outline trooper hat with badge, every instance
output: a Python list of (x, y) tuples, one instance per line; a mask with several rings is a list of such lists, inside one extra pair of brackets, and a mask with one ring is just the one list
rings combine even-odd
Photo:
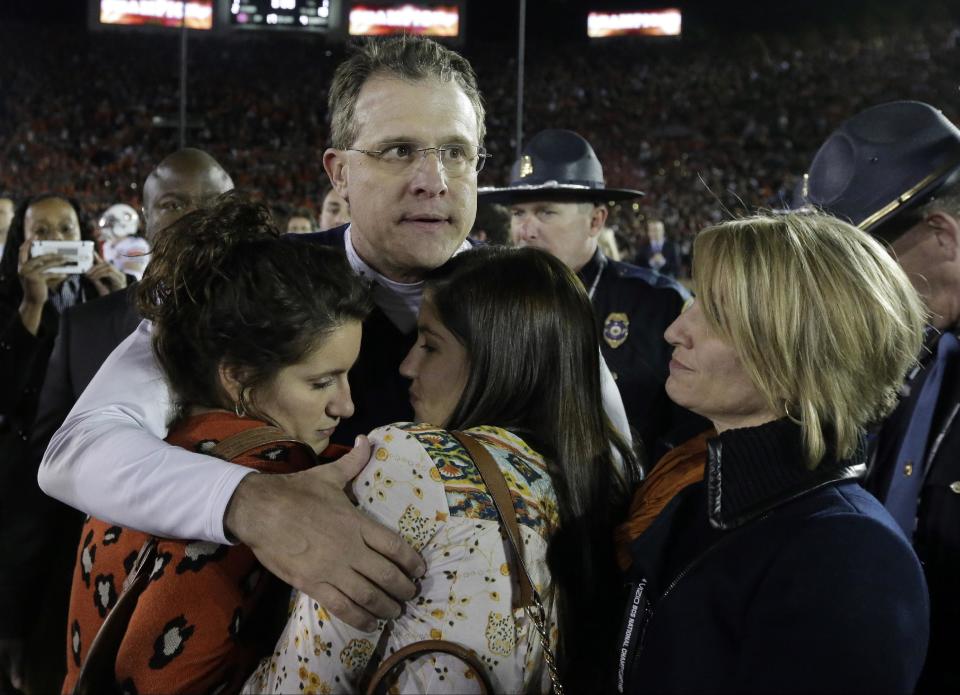
[[(848, 221), (889, 244), (898, 261), (920, 291), (930, 311), (933, 328), (927, 329), (927, 350), (919, 357), (923, 367), (913, 370), (901, 390), (901, 402), (872, 438), (872, 461), (864, 486), (880, 499), (913, 544), (924, 567), (932, 604), (940, 616), (960, 616), (960, 597), (955, 589), (960, 581), (960, 537), (955, 512), (960, 485), (960, 385), (957, 378), (960, 355), (957, 287), (960, 283), (960, 263), (956, 256), (960, 226), (957, 201), (960, 178), (960, 130), (932, 105), (914, 101), (898, 101), (868, 108), (842, 124), (819, 149), (805, 178), (800, 205), (809, 204)], [(927, 660), (916, 692), (956, 692), (960, 673), (955, 647), (956, 619), (932, 620)], [(942, 200), (942, 208), (927, 203)]]
[(960, 180), (960, 130), (932, 105), (916, 101), (896, 101), (871, 107), (853, 116), (832, 133), (819, 149), (802, 181), (794, 207), (812, 206), (845, 220), (885, 241), (892, 242), (920, 220), (919, 207)]
[[(574, 268), (591, 297), (602, 341), (601, 351), (615, 378), (631, 425), (640, 436), (655, 460), (670, 446), (705, 428), (703, 421), (687, 411), (681, 412), (667, 400), (664, 388), (671, 348), (663, 338), (664, 330), (679, 314), (690, 295), (686, 289), (671, 279), (648, 269), (609, 259), (597, 248), (585, 266)], [(515, 205), (530, 203), (593, 203), (601, 205), (643, 196), (640, 190), (606, 187), (601, 163), (588, 141), (571, 130), (551, 129), (539, 132), (527, 141), (518, 160), (513, 164), (509, 185), (502, 187), (485, 187), (478, 190), (479, 202)]]
[(511, 204), (521, 202), (544, 200), (582, 202), (614, 202), (644, 196), (641, 191), (632, 189), (606, 188), (601, 164), (589, 142), (574, 131), (559, 129), (547, 129), (536, 134), (524, 146), (520, 159), (515, 162), (511, 170), (510, 183), (504, 187), (482, 187), (478, 189), (479, 200), (484, 203)]

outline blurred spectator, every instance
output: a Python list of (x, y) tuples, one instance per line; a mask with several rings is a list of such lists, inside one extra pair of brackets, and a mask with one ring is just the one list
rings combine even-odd
[(103, 259), (126, 274), (135, 277), (138, 281), (142, 276), (148, 260), (149, 245), (144, 238), (138, 236), (140, 220), (136, 211), (132, 206), (119, 202), (109, 207), (100, 218), (98, 222)]
[(510, 232), (510, 213), (504, 206), (495, 204), (487, 204), (480, 202), (477, 207), (476, 218), (469, 236), (475, 241), (487, 243), (491, 245), (511, 245)]
[[(39, 395), (58, 328), (60, 314), (68, 308), (124, 287), (127, 277), (99, 257), (91, 270), (82, 274), (54, 274), (46, 271), (63, 263), (67, 259), (57, 254), (30, 257), (33, 241), (92, 241), (92, 226), (77, 202), (59, 195), (46, 194), (28, 198), (19, 205), (10, 226), (7, 243), (0, 261), (0, 382), (0, 413), (3, 417), (0, 427), (0, 531), (3, 535), (0, 581), (0, 663), (4, 676), (14, 685), (32, 685), (32, 692), (48, 692), (60, 685), (47, 679), (50, 670), (41, 665), (35, 669), (23, 670), (23, 658), (37, 655), (42, 663), (49, 653), (24, 642), (21, 618), (34, 626), (44, 623), (46, 612), (40, 591), (30, 597), (14, 595), (13, 589), (18, 583), (11, 557), (22, 540), (15, 532), (22, 474), (19, 464), (26, 453)], [(30, 607), (38, 610), (24, 615)], [(36, 489), (35, 472), (32, 484)]]
[(12, 199), (8, 197), (0, 197), (0, 257), (2, 257), (3, 250), (6, 240), (8, 232), (14, 213), (14, 203)]
[(350, 214), (349, 205), (345, 199), (341, 197), (339, 193), (330, 186), (326, 186), (322, 199), (319, 223), (319, 231), (324, 231), (344, 224), (350, 222)]
[(285, 230), (288, 233), (303, 234), (318, 231), (315, 226), (313, 213), (304, 207), (293, 211), (287, 219)]
[(680, 260), (676, 242), (666, 237), (664, 223), (659, 220), (652, 219), (647, 222), (646, 231), (646, 238), (640, 242), (635, 264), (641, 267), (649, 268), (662, 274), (672, 277), (676, 277), (680, 267)]
[(601, 231), (597, 239), (598, 245), (605, 256), (615, 261), (619, 261), (623, 260), (621, 252), (616, 237), (615, 233), (611, 227), (604, 227)]
[[(25, 656), (24, 670), (27, 684), (34, 693), (58, 692), (66, 669), (63, 641), (72, 568), (83, 515), (40, 492), (36, 479), (39, 462), (51, 437), (110, 352), (139, 324), (140, 318), (131, 301), (131, 287), (98, 300), (69, 308), (61, 315), (29, 440), (21, 444), (14, 471), (0, 487), (0, 547), (6, 549), (0, 561), (0, 669), (5, 655), (11, 661), (17, 661), (15, 651)], [(192, 210), (209, 204), (220, 194), (233, 187), (232, 180), (215, 160), (201, 150), (185, 149), (167, 156), (148, 176), (142, 190), (146, 238), (152, 241), (156, 234)], [(7, 450), (0, 448), (0, 463), (7, 465)]]

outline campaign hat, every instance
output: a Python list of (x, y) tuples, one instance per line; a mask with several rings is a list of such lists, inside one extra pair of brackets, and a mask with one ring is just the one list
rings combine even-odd
[(865, 231), (891, 241), (917, 222), (917, 209), (960, 176), (960, 130), (932, 105), (916, 101), (896, 101), (868, 108), (846, 121), (830, 135), (817, 152), (795, 198), (793, 207), (812, 206), (849, 222)]
[(595, 202), (612, 202), (643, 196), (642, 192), (637, 190), (606, 187), (602, 167), (593, 149), (587, 140), (571, 130), (549, 129), (537, 133), (523, 147), (520, 159), (514, 163), (511, 172), (510, 183), (504, 187), (481, 187), (478, 191), (480, 202), (506, 204), (531, 201), (552, 200)]

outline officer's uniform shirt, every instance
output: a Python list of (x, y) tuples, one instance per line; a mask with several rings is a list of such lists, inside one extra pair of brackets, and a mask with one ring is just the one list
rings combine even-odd
[(601, 338), (601, 352), (616, 380), (631, 427), (640, 438), (647, 451), (650, 466), (664, 451), (710, 427), (707, 421), (672, 403), (664, 390), (672, 348), (663, 337), (664, 331), (680, 313), (691, 296), (690, 292), (676, 281), (648, 269), (608, 259), (598, 248), (593, 257), (578, 273), (591, 298)]

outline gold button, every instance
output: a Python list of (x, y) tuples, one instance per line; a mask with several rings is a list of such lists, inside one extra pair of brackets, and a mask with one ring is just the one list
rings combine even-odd
[(911, 476), (913, 472), (913, 466), (912, 462), (908, 461), (905, 465), (904, 468), (904, 472), (905, 476)]
[(951, 491), (957, 494), (960, 494), (960, 481), (953, 481), (955, 482), (951, 483), (949, 487), (950, 487)]

